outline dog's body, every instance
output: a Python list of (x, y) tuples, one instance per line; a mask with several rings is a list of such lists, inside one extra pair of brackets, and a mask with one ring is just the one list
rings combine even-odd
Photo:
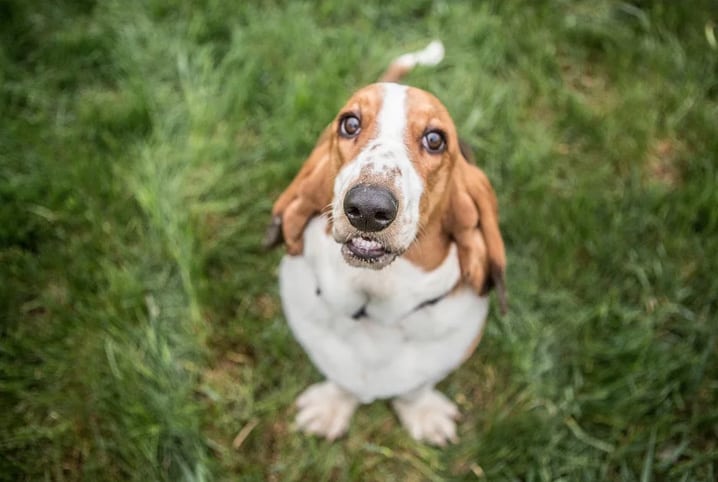
[[(283, 236), (288, 252), (280, 267), (280, 292), (284, 310), (293, 333), (327, 381), (310, 387), (299, 397), (297, 423), (300, 429), (334, 439), (345, 432), (357, 404), (391, 397), (400, 419), (414, 438), (440, 445), (456, 439), (456, 406), (432, 388), (471, 354), (481, 335), (488, 308), (487, 290), (495, 285), (503, 296), (504, 248), (498, 227), (496, 199), (485, 175), (464, 159), (452, 120), (441, 103), (425, 91), (387, 82), (371, 85), (355, 93), (323, 135), (297, 177), (274, 205), (274, 237)], [(385, 77), (399, 76), (410, 69), (404, 55), (391, 66)]]
[(287, 256), (282, 262), (280, 273), (280, 291), (286, 316), (294, 334), (317, 367), (330, 379), (364, 403), (403, 395), (439, 381), (460, 364), (481, 331), (488, 306), (487, 298), (476, 294), (468, 286), (452, 292), (460, 279), (460, 271), (455, 247), (451, 250), (444, 262), (433, 271), (426, 272), (401, 258), (380, 271), (353, 268), (345, 263), (332, 237), (325, 232), (326, 218), (314, 218), (305, 231), (304, 256)]

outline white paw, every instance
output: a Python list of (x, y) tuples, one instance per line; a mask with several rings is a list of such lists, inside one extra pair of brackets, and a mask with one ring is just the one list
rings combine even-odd
[(332, 441), (343, 435), (347, 430), (352, 416), (358, 404), (356, 398), (333, 383), (326, 381), (309, 386), (297, 399), (296, 404), (298, 411), (295, 421), (297, 428), (307, 434), (318, 435)]
[(432, 389), (423, 392), (414, 398), (408, 399), (397, 398), (393, 402), (393, 406), (397, 413), (401, 422), (415, 440), (427, 442), (434, 445), (445, 446), (448, 442), (457, 443), (456, 421), (460, 416), (457, 406), (441, 393)]

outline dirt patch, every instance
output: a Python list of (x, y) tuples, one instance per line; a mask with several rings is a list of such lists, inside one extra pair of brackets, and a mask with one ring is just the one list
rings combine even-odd
[(685, 148), (682, 142), (676, 139), (662, 138), (652, 142), (648, 149), (644, 165), (646, 179), (650, 182), (660, 184), (672, 188), (676, 188), (682, 183), (682, 179), (680, 165), (685, 153)]

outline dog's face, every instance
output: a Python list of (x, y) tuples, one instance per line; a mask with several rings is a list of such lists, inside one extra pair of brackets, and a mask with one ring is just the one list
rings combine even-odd
[(439, 100), (425, 91), (397, 84), (374, 84), (357, 91), (340, 111), (330, 128), (333, 138), (332, 149), (337, 173), (333, 183), (333, 197), (331, 203), (332, 233), (336, 241), (342, 245), (342, 253), (346, 261), (353, 266), (380, 269), (386, 266), (408, 249), (431, 218), (437, 214), (446, 202), (449, 176), (459, 151), (458, 139), (453, 121)]

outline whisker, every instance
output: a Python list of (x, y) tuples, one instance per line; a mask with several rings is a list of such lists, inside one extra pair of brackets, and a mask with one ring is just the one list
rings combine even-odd
[(320, 214), (328, 217), (329, 220), (333, 220), (333, 214), (332, 203), (330, 203), (320, 210)]

